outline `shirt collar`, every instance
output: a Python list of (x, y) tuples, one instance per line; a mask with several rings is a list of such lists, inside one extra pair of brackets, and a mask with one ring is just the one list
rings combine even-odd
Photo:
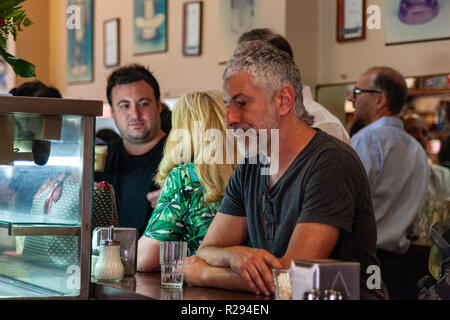
[(313, 101), (312, 94), (309, 86), (303, 86), (303, 90), (302, 92), (303, 96), (303, 100), (304, 104), (308, 102), (309, 102)]
[(369, 125), (364, 128), (369, 128), (388, 127), (394, 127), (398, 128), (402, 130), (404, 129), (403, 121), (397, 117), (385, 116), (375, 121)]

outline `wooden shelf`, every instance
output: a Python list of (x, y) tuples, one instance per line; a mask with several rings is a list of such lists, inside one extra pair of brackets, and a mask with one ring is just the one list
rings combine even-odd
[(409, 89), (408, 92), (408, 96), (422, 96), (441, 95), (450, 95), (450, 89)]
[(78, 236), (80, 233), (80, 223), (77, 221), (70, 221), (62, 219), (50, 217), (42, 217), (35, 215), (28, 215), (15, 213), (13, 214), (4, 211), (0, 211), (0, 228), (8, 229), (8, 236), (50, 236), (48, 235), (56, 236)]

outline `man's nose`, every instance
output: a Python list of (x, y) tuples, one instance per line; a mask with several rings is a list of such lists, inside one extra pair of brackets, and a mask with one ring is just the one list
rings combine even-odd
[(239, 125), (240, 121), (240, 112), (235, 107), (231, 106), (230, 105), (227, 109), (226, 116), (226, 123), (228, 127), (233, 128)]
[(132, 118), (140, 119), (139, 118), (141, 117), (142, 113), (138, 104), (132, 104), (129, 111)]
[(354, 96), (353, 93), (351, 93), (347, 95), (347, 100), (353, 103), (355, 102)]

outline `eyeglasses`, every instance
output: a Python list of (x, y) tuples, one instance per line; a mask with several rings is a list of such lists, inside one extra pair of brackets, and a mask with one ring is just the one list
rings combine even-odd
[(269, 191), (269, 187), (265, 190), (264, 195), (264, 207), (263, 205), (264, 222), (266, 239), (269, 243), (274, 241), (275, 231), (275, 218), (270, 200), (269, 200), (267, 195)]
[(382, 93), (382, 91), (378, 90), (369, 90), (357, 89), (357, 88), (353, 90), (353, 98), (356, 99), (357, 94), (368, 93)]

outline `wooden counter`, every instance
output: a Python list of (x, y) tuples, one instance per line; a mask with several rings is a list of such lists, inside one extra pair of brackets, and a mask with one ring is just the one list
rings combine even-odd
[(109, 300), (113, 299), (128, 300), (209, 300), (273, 300), (273, 297), (259, 296), (249, 293), (211, 288), (191, 287), (184, 284), (182, 293), (175, 294), (170, 293), (166, 290), (161, 288), (161, 278), (160, 273), (138, 273), (133, 277), (126, 277), (119, 283), (109, 283), (92, 280), (91, 285), (91, 298), (98, 300)]

